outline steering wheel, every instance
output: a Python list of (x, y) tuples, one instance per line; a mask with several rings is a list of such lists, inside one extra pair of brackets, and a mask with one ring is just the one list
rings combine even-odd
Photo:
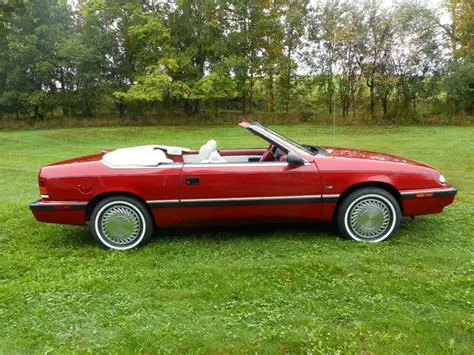
[(269, 148), (267, 150), (263, 155), (260, 160), (260, 162), (270, 161), (274, 161), (274, 158), (273, 151), (275, 147), (273, 144), (270, 144)]

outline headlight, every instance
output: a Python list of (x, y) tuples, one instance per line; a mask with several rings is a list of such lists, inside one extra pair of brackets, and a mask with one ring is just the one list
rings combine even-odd
[(439, 182), (443, 184), (445, 184), (447, 181), (443, 175), (440, 175), (439, 178)]

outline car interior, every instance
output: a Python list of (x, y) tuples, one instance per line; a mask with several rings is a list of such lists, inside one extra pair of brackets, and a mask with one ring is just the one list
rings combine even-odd
[(199, 151), (183, 151), (181, 155), (174, 156), (172, 155), (167, 156), (175, 162), (194, 163), (251, 163), (279, 161), (286, 161), (287, 154), (272, 144), (266, 149), (262, 148), (258, 149), (238, 149), (218, 150), (216, 141), (212, 139), (200, 147)]
[(149, 167), (156, 166), (160, 164), (178, 163), (208, 164), (231, 163), (246, 163), (271, 162), (286, 161), (288, 155), (274, 145), (270, 145), (267, 149), (263, 148), (245, 149), (232, 149), (218, 150), (216, 140), (209, 140), (206, 144), (202, 145), (199, 150), (191, 150), (186, 148), (167, 146), (152, 145), (123, 148), (105, 153), (102, 159), (104, 163), (111, 167), (119, 168), (128, 167)]

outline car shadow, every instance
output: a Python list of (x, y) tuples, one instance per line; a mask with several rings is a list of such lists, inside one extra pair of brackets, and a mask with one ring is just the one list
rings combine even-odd
[(87, 246), (93, 246), (97, 245), (90, 234), (89, 228), (82, 226), (61, 226), (61, 232), (59, 237), (55, 241), (55, 245), (60, 245), (65, 246), (65, 245), (76, 248)]
[[(274, 223), (272, 224), (226, 225), (181, 227), (157, 229), (153, 235), (150, 244), (165, 242), (179, 242), (200, 240), (205, 241), (249, 239), (297, 239), (320, 238), (337, 238), (339, 235), (336, 226), (332, 223)], [(89, 228), (82, 226), (61, 226), (59, 236), (48, 241), (58, 247), (65, 247), (82, 248), (86, 246), (99, 247), (98, 243), (90, 235)]]
[(194, 240), (198, 239), (205, 240), (221, 240), (257, 238), (277, 238), (290, 239), (300, 238), (305, 239), (309, 237), (338, 237), (337, 227), (332, 223), (271, 223), (267, 224), (258, 224), (203, 226), (157, 229), (153, 236), (152, 242), (171, 240)]
[[(201, 240), (205, 241), (249, 239), (280, 239), (287, 240), (291, 239), (326, 238), (332, 239), (340, 237), (336, 224), (329, 222), (321, 222), (317, 223), (279, 223), (257, 224), (200, 226), (168, 228), (157, 229), (154, 234), (150, 242), (151, 244), (163, 242), (168, 242)], [(73, 226), (62, 226), (61, 229), (60, 237), (54, 241), (54, 245), (70, 246), (76, 248), (80, 248), (86, 246), (98, 246), (98, 242), (94, 241), (87, 227)], [(410, 218), (402, 218), (401, 230), (407, 230), (415, 221)]]

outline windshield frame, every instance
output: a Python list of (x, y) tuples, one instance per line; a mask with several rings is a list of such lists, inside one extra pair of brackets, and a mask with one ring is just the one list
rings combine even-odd
[(249, 122), (245, 121), (240, 124), (240, 126), (249, 129), (253, 133), (271, 143), (277, 146), (281, 149), (292, 152), (302, 157), (306, 161), (315, 155), (314, 153), (309, 150), (298, 143), (261, 124), (257, 122)]

